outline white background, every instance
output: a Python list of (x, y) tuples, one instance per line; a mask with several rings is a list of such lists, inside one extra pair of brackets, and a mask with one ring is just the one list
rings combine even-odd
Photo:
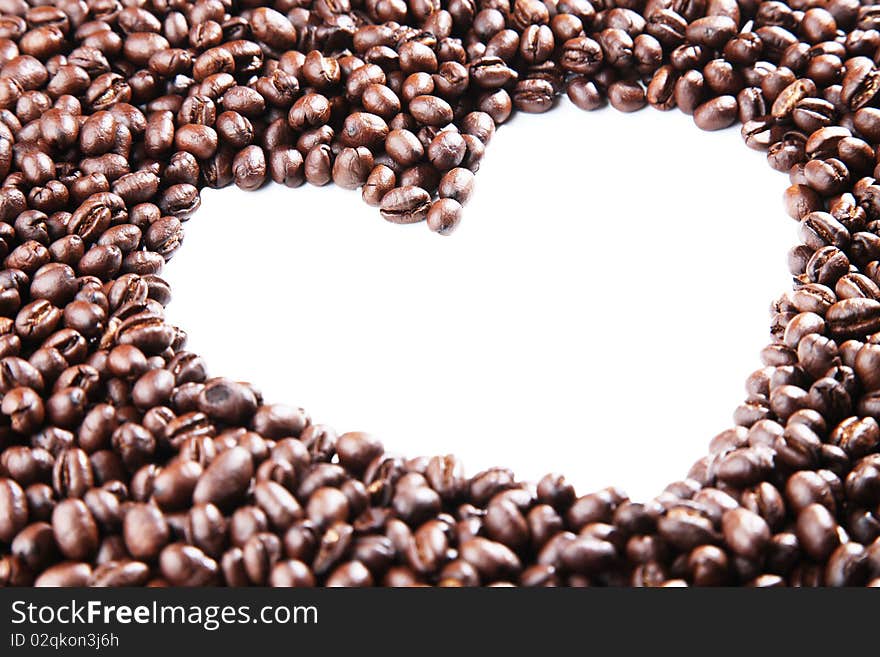
[(204, 191), (202, 208), (186, 226), (186, 242), (164, 272), (174, 291), (168, 317), (190, 333), (189, 348), (205, 356), (212, 374), (254, 382), (268, 399), (303, 406), (316, 419), (341, 431), (367, 430), (381, 437), (390, 450), (409, 456), (457, 453), (471, 474), (491, 465), (511, 466), (519, 477), (535, 480), (547, 472), (563, 472), (583, 493), (613, 483), (644, 500), (684, 474), (714, 434), (732, 425), (731, 413), (744, 396), (744, 378), (761, 364), (757, 353), (767, 343), (769, 302), (790, 286), (785, 254), (796, 238), (796, 223), (785, 215), (780, 198), (788, 180), (768, 167), (762, 154), (746, 149), (736, 129), (702, 134), (685, 115), (650, 110), (627, 116), (610, 109), (587, 114), (564, 101), (548, 116), (517, 115), (490, 143), (461, 227), (451, 238), (431, 234), (426, 225), (389, 225), (354, 192), (325, 188)]

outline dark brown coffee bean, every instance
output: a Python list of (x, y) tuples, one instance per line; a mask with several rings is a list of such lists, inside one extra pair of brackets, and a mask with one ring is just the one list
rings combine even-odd
[(444, 235), (449, 235), (456, 229), (461, 220), (462, 210), (461, 204), (456, 200), (449, 198), (442, 198), (433, 202), (427, 214), (427, 222), (430, 229), (435, 232)]
[(158, 508), (149, 504), (135, 504), (128, 508), (125, 514), (123, 524), (123, 533), (127, 549), (132, 556), (147, 561), (158, 558), (160, 552), (170, 539), (170, 530), (167, 522)]
[(413, 98), (409, 104), (409, 111), (416, 120), (423, 124), (431, 126), (441, 126), (450, 122), (453, 117), (453, 112), (451, 106), (444, 100), (436, 96), (428, 95), (421, 95)]
[(192, 460), (177, 460), (162, 469), (153, 481), (153, 498), (158, 506), (164, 511), (171, 511), (188, 508), (191, 504), (193, 492), (203, 470), (200, 464)]
[(831, 334), (835, 338), (858, 337), (880, 330), (880, 302), (873, 299), (845, 299), (834, 304), (829, 308), (826, 316)]
[(275, 587), (312, 587), (316, 584), (314, 576), (307, 565), (301, 561), (293, 559), (289, 559), (284, 561), (280, 561), (274, 565), (269, 576), (269, 585)]
[(756, 561), (762, 556), (770, 538), (770, 531), (765, 520), (761, 516), (745, 509), (734, 509), (724, 514), (722, 527), (725, 540), (732, 550), (744, 558)]
[(33, 389), (25, 387), (17, 387), (8, 391), (4, 396), (0, 409), (4, 415), (8, 417), (12, 430), (22, 434), (29, 434), (35, 431), (43, 421), (45, 414), (44, 406), (40, 397)]
[(13, 479), (4, 478), (0, 480), (0, 539), (5, 543), (10, 543), (19, 531), (23, 529), (28, 519), (28, 501), (22, 488)]
[(697, 108), (702, 104), (704, 93), (704, 82), (702, 74), (697, 71), (692, 70), (686, 72), (676, 81), (674, 95), (675, 103), (685, 114), (693, 114)]
[(199, 479), (193, 494), (193, 501), (197, 504), (211, 503), (223, 509), (228, 508), (243, 497), (253, 475), (253, 462), (250, 453), (240, 447), (234, 447), (218, 455), (211, 463)]
[(478, 571), (482, 583), (488, 583), (507, 576), (515, 575), (521, 568), (520, 562), (515, 554), (502, 544), (480, 537), (475, 537), (460, 546), (461, 557)]
[(68, 562), (55, 565), (42, 572), (34, 583), (34, 586), (41, 587), (82, 587), (87, 585), (91, 578), (92, 574), (92, 569), (88, 563), (76, 562)]
[(73, 560), (82, 560), (91, 558), (97, 550), (99, 539), (98, 528), (86, 505), (80, 499), (67, 499), (58, 503), (53, 511), (51, 524), (53, 528), (56, 544), (63, 555), (67, 558)]
[[(75, 448), (63, 450), (56, 458), (53, 469), (53, 488), (59, 498), (71, 497), (80, 498), (94, 485), (94, 481), (92, 469), (88, 456), (83, 450)], [(81, 393), (81, 389), (69, 389), (77, 390)]]
[(381, 199), (390, 191), (396, 187), (396, 175), (393, 169), (383, 164), (377, 164), (370, 173), (364, 183), (362, 191), (362, 199), (369, 205), (377, 207), (381, 204)]
[(87, 585), (97, 587), (120, 587), (143, 586), (149, 578), (150, 572), (149, 566), (143, 562), (131, 560), (119, 560), (102, 563), (92, 573)]
[(263, 585), (268, 581), (270, 573), (275, 565), (280, 559), (282, 550), (280, 539), (273, 534), (264, 532), (252, 536), (244, 545), (242, 549), (243, 563), (249, 580), (256, 585)]
[(430, 195), (423, 188), (412, 186), (404, 186), (392, 190), (386, 193), (381, 202), (380, 211), (383, 217), (390, 222), (402, 224), (415, 223), (426, 219), (430, 206)]
[(255, 190), (262, 186), (266, 181), (267, 168), (264, 151), (258, 146), (253, 145), (243, 148), (235, 157), (232, 165), (233, 177), (236, 186), (247, 191)]
[(333, 182), (344, 189), (356, 189), (365, 183), (373, 168), (373, 156), (368, 148), (362, 146), (355, 148), (343, 148), (336, 157), (333, 163), (332, 172)]
[(818, 504), (811, 504), (800, 512), (797, 517), (797, 535), (799, 543), (805, 552), (813, 558), (820, 561), (826, 559), (840, 544), (837, 525), (834, 519), (825, 507)]
[(271, 150), (269, 158), (269, 172), (274, 182), (290, 187), (297, 187), (301, 185), (305, 182), (305, 178), (303, 170), (303, 157), (297, 149), (280, 147)]
[(695, 511), (685, 508), (675, 508), (667, 512), (658, 522), (658, 529), (661, 536), (672, 545), (683, 550), (692, 549), (699, 545), (713, 542), (715, 531), (710, 521)]
[(261, 481), (254, 488), (254, 498), (257, 504), (266, 514), (272, 526), (278, 531), (283, 531), (287, 529), (304, 515), (303, 511), (294, 496), (279, 484), (273, 481)]
[(513, 104), (519, 110), (531, 113), (544, 113), (553, 107), (555, 92), (553, 86), (549, 81), (538, 78), (527, 78), (517, 82), (512, 95)]
[(197, 547), (180, 543), (174, 543), (164, 548), (159, 557), (159, 567), (164, 577), (172, 584), (178, 586), (206, 586), (216, 583), (219, 568), (216, 561), (208, 556)]

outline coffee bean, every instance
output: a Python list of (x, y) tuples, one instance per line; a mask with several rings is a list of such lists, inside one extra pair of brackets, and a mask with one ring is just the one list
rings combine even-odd
[(11, 553), (32, 571), (38, 572), (44, 569), (54, 561), (57, 553), (52, 526), (45, 522), (35, 522), (21, 530), (15, 537), (11, 544)]
[(837, 532), (837, 525), (834, 519), (825, 507), (818, 504), (811, 504), (802, 510), (797, 517), (797, 535), (799, 543), (807, 554), (817, 560), (824, 560), (835, 550), (840, 543), (840, 539)]
[(313, 587), (315, 584), (314, 576), (306, 564), (301, 561), (293, 559), (289, 559), (284, 561), (280, 561), (274, 565), (269, 576), (269, 585), (275, 587)]
[(770, 537), (770, 531), (765, 520), (759, 515), (745, 509), (740, 508), (727, 511), (723, 518), (722, 526), (724, 537), (728, 544), (735, 553), (747, 559), (758, 561), (763, 554)]
[(555, 91), (551, 83), (546, 80), (538, 78), (531, 78), (517, 81), (512, 97), (514, 107), (519, 110), (531, 113), (542, 113), (551, 109), (554, 103)]
[(696, 125), (703, 130), (719, 130), (730, 126), (736, 120), (738, 107), (736, 99), (732, 96), (720, 96), (704, 103), (695, 108), (693, 115)]
[(413, 186), (403, 186), (389, 191), (382, 199), (380, 209), (383, 217), (390, 222), (403, 224), (420, 222), (426, 218), (430, 207), (430, 195), (423, 189)]
[(81, 449), (71, 448), (63, 451), (56, 457), (53, 469), (53, 487), (59, 498), (70, 497), (83, 497), (88, 489), (92, 487), (94, 483), (92, 468), (87, 454)]
[(441, 126), (450, 122), (453, 117), (453, 112), (451, 107), (444, 99), (431, 95), (420, 95), (413, 98), (409, 104), (409, 111), (416, 120), (426, 125), (435, 126)]
[(188, 508), (191, 504), (193, 492), (204, 469), (199, 463), (192, 460), (179, 460), (172, 463), (162, 469), (153, 481), (153, 497), (158, 506), (164, 511), (171, 511)]
[(494, 581), (502, 577), (515, 575), (521, 568), (520, 561), (514, 553), (502, 544), (480, 537), (471, 539), (460, 546), (461, 557), (478, 571), (482, 583), (486, 583)]
[(373, 156), (368, 148), (362, 146), (357, 148), (345, 148), (340, 151), (333, 163), (332, 170), (332, 177), (335, 184), (345, 189), (356, 189), (365, 184), (373, 168)]
[(44, 406), (40, 397), (33, 389), (25, 387), (17, 387), (8, 391), (4, 396), (0, 409), (4, 415), (8, 417), (12, 429), (18, 433), (27, 434), (33, 432), (42, 422), (45, 416)]
[(461, 220), (462, 208), (459, 202), (450, 198), (444, 198), (436, 201), (432, 204), (427, 216), (428, 227), (433, 231), (445, 235), (449, 235), (456, 229)]
[(300, 505), (292, 494), (281, 485), (273, 481), (262, 481), (254, 487), (253, 495), (256, 503), (265, 513), (273, 527), (279, 532), (287, 529), (304, 515)]
[(242, 549), (243, 564), (248, 578), (252, 584), (263, 585), (268, 581), (269, 575), (276, 563), (280, 560), (281, 552), (281, 543), (279, 538), (273, 534), (264, 532), (252, 536), (244, 545)]
[(216, 379), (209, 382), (200, 392), (197, 401), (199, 410), (217, 421), (233, 424), (237, 424), (245, 421), (252, 417), (258, 406), (257, 399), (249, 388), (241, 384), (222, 379)]
[(232, 166), (233, 176), (236, 186), (247, 191), (252, 191), (262, 186), (266, 180), (267, 168), (264, 151), (259, 146), (251, 145), (241, 150), (234, 158)]
[(2, 478), (0, 482), (0, 539), (5, 543), (11, 542), (21, 529), (23, 529), (28, 519), (28, 501), (22, 488), (12, 479)]
[(880, 302), (873, 299), (846, 299), (833, 304), (828, 310), (826, 316), (828, 323), (828, 327), (833, 337), (840, 338), (862, 336), (880, 330)]
[(215, 583), (219, 568), (217, 562), (203, 553), (200, 549), (194, 546), (175, 543), (164, 548), (159, 557), (159, 567), (164, 577), (172, 584), (178, 586), (207, 586)]
[(149, 578), (150, 570), (147, 564), (139, 561), (129, 560), (107, 561), (94, 569), (88, 582), (88, 586), (101, 587), (120, 587), (143, 586)]
[(169, 542), (171, 534), (169, 526), (161, 511), (156, 507), (150, 504), (141, 503), (130, 506), (125, 514), (123, 522), (123, 534), (126, 547), (131, 555), (138, 559), (149, 561), (156, 559), (164, 546)]
[(706, 518), (694, 511), (686, 508), (678, 508), (668, 511), (658, 522), (658, 529), (661, 536), (671, 544), (681, 549), (692, 549), (699, 545), (713, 542), (715, 532), (711, 522)]
[(379, 206), (383, 196), (396, 187), (396, 175), (393, 169), (383, 164), (377, 164), (368, 175), (366, 180), (363, 185), (362, 194), (362, 198), (367, 204), (375, 207)]
[(296, 149), (288, 148), (276, 148), (271, 150), (269, 158), (269, 172), (274, 182), (290, 187), (296, 187), (302, 185), (305, 180), (303, 170), (303, 157)]
[(57, 504), (53, 512), (51, 521), (56, 543), (60, 551), (68, 560), (85, 560), (93, 556), (98, 547), (99, 537), (98, 528), (86, 505), (81, 500), (72, 498), (61, 501)]
[(92, 575), (92, 567), (87, 563), (68, 562), (55, 565), (43, 571), (34, 583), (34, 586), (41, 587), (82, 587), (87, 585), (91, 579)]
[(221, 508), (227, 508), (242, 498), (246, 491), (253, 473), (253, 462), (249, 453), (241, 447), (234, 447), (218, 455), (199, 478), (193, 493), (193, 501), (197, 504), (211, 503)]

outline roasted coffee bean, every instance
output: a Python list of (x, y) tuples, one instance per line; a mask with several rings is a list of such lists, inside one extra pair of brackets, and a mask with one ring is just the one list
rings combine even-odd
[(273, 567), (269, 577), (269, 585), (275, 587), (311, 587), (315, 585), (315, 580), (314, 576), (306, 564), (301, 561), (293, 559), (277, 562)]
[(830, 158), (825, 160), (815, 159), (807, 162), (804, 168), (804, 175), (809, 186), (819, 193), (828, 196), (842, 191), (849, 179), (849, 172), (845, 164), (836, 158)]
[(450, 198), (444, 198), (433, 202), (427, 216), (428, 225), (431, 230), (439, 234), (448, 235), (452, 233), (460, 223), (462, 214), (462, 205), (457, 201)]
[(513, 576), (521, 569), (521, 563), (515, 554), (502, 544), (477, 536), (462, 544), (460, 548), (461, 557), (477, 570), (483, 583), (488, 583), (506, 576)]
[(152, 496), (158, 506), (164, 511), (171, 511), (188, 508), (192, 503), (192, 495), (203, 470), (202, 466), (198, 462), (191, 460), (180, 460), (173, 462), (162, 469), (153, 481), (153, 487)]
[(269, 172), (274, 182), (290, 187), (296, 187), (302, 185), (305, 181), (303, 170), (303, 158), (299, 151), (292, 148), (281, 148), (272, 149), (269, 156)]
[(690, 70), (679, 77), (675, 84), (674, 97), (676, 106), (687, 114), (693, 114), (697, 108), (702, 104), (704, 93), (704, 82), (702, 74), (694, 70)]
[(95, 568), (87, 585), (97, 587), (120, 587), (143, 586), (149, 578), (150, 570), (148, 565), (140, 561), (127, 560), (108, 561)]
[(100, 528), (109, 533), (116, 533), (120, 529), (123, 514), (122, 505), (125, 496), (115, 483), (99, 488), (92, 488), (84, 495), (83, 500)]
[(802, 549), (812, 558), (821, 561), (830, 556), (840, 543), (837, 524), (834, 519), (825, 507), (818, 504), (811, 504), (800, 512), (797, 517), (797, 538)]
[(33, 572), (38, 572), (50, 565), (56, 557), (57, 550), (51, 525), (45, 522), (36, 522), (26, 527), (16, 535), (11, 544), (11, 553)]
[(206, 586), (216, 583), (219, 568), (217, 562), (195, 546), (175, 543), (164, 548), (159, 557), (159, 567), (163, 576), (173, 585), (182, 586)]
[(851, 417), (839, 424), (832, 432), (830, 438), (832, 443), (842, 448), (851, 458), (858, 459), (874, 451), (880, 442), (880, 425), (871, 417), (861, 418)]
[[(663, 110), (669, 110), (673, 108), (675, 104), (674, 90), (677, 79), (677, 75), (672, 66), (662, 66), (656, 71), (647, 87), (646, 96), (646, 100), (652, 107)], [(569, 90), (569, 98), (572, 94)]]
[(736, 99), (732, 96), (720, 96), (700, 105), (693, 110), (694, 121), (698, 127), (704, 130), (718, 130), (731, 126), (736, 119), (738, 106)]
[[(616, 81), (609, 86), (607, 92), (609, 102), (616, 110), (627, 112), (631, 112), (636, 111), (644, 107), (647, 101), (644, 90), (636, 82), (620, 81)], [(593, 100), (585, 104), (585, 99), (581, 98), (578, 105), (585, 109), (592, 109)], [(601, 103), (601, 98), (594, 101)]]
[(374, 148), (385, 140), (388, 134), (388, 127), (385, 121), (379, 116), (365, 112), (355, 112), (345, 119), (340, 136), (345, 146)]
[(166, 520), (159, 509), (149, 504), (140, 503), (131, 505), (125, 513), (123, 524), (123, 534), (126, 546), (130, 554), (136, 558), (148, 561), (158, 558), (160, 552), (170, 539), (170, 529)]
[(845, 299), (834, 304), (828, 309), (826, 317), (831, 335), (836, 338), (859, 337), (880, 330), (880, 301), (862, 298), (854, 298), (852, 299)]
[(846, 73), (842, 81), (841, 100), (849, 109), (855, 111), (869, 103), (880, 88), (880, 77), (871, 60), (866, 57), (856, 57), (847, 62)]
[(196, 504), (212, 503), (221, 508), (227, 508), (242, 498), (246, 491), (253, 473), (253, 463), (251, 455), (244, 449), (240, 447), (234, 447), (223, 452), (216, 457), (200, 477), (193, 492), (193, 499)]
[(8, 417), (12, 430), (22, 434), (29, 434), (35, 431), (43, 421), (45, 414), (44, 405), (41, 398), (33, 389), (26, 387), (17, 387), (8, 391), (4, 396), (0, 409), (4, 415)]
[(53, 471), (53, 488), (59, 498), (71, 497), (80, 498), (93, 486), (94, 482), (92, 468), (87, 454), (82, 449), (72, 448), (63, 451), (56, 456)]
[(80, 562), (69, 562), (55, 565), (45, 570), (34, 582), (34, 586), (41, 587), (81, 587), (86, 585), (90, 581), (92, 574), (92, 569), (89, 564)]
[(355, 148), (343, 148), (335, 158), (332, 169), (332, 177), (335, 184), (345, 189), (356, 189), (365, 183), (373, 168), (373, 156), (368, 148), (362, 146)]
[(85, 560), (93, 556), (97, 549), (99, 540), (99, 532), (96, 524), (86, 505), (80, 499), (67, 499), (58, 503), (53, 511), (51, 523), (54, 533), (56, 544), (63, 555), (70, 560)]
[(362, 198), (368, 204), (375, 207), (380, 206), (382, 197), (396, 187), (396, 175), (393, 169), (383, 164), (377, 164), (369, 174), (364, 182), (362, 192)]
[(303, 512), (299, 504), (293, 495), (281, 485), (273, 481), (262, 481), (256, 485), (253, 492), (256, 503), (266, 514), (272, 526), (278, 531), (284, 531), (303, 516)]
[(403, 224), (419, 222), (426, 218), (430, 207), (430, 195), (423, 188), (412, 186), (404, 186), (389, 191), (382, 199), (380, 209), (383, 217), (390, 222)]
[(303, 96), (296, 101), (292, 107), (288, 116), (288, 120), (291, 128), (297, 130), (324, 125), (329, 121), (331, 113), (331, 107), (327, 98), (319, 94), (311, 93)]
[(756, 561), (760, 559), (770, 538), (770, 530), (765, 520), (761, 516), (742, 508), (729, 511), (724, 515), (722, 525), (724, 537), (727, 543), (735, 553), (747, 559)]
[[(566, 86), (566, 92), (568, 97), (577, 107), (586, 111), (590, 111), (598, 109), (604, 106), (606, 101), (606, 97), (596, 84), (592, 81), (580, 76), (576, 76), (569, 80)], [(649, 97), (649, 104), (651, 101), (651, 97)], [(655, 96), (654, 101), (658, 100)], [(655, 93), (660, 93), (655, 90)]]
[(0, 539), (5, 543), (10, 543), (27, 522), (28, 518), (28, 501), (22, 488), (13, 479), (3, 478), (0, 482), (0, 516)]
[(714, 542), (715, 531), (710, 521), (695, 511), (683, 507), (671, 509), (658, 521), (658, 529), (661, 536), (672, 545), (683, 550), (692, 549), (699, 545)]
[(251, 389), (244, 385), (222, 379), (216, 379), (209, 382), (200, 392), (198, 398), (198, 404), (199, 410), (214, 419), (230, 424), (235, 424), (243, 422), (249, 419), (257, 409), (257, 400)]
[(242, 549), (243, 564), (250, 582), (256, 585), (263, 585), (267, 582), (270, 573), (276, 563), (280, 560), (282, 548), (280, 539), (272, 533), (263, 532), (252, 536), (244, 545)]
[(453, 117), (452, 107), (443, 99), (432, 95), (421, 95), (413, 98), (409, 103), (409, 111), (416, 120), (426, 125), (433, 126), (441, 126), (450, 122)]
[(251, 145), (241, 150), (235, 157), (232, 164), (233, 180), (236, 186), (247, 191), (251, 191), (259, 188), (266, 182), (267, 168), (264, 151), (259, 146)]
[(446, 171), (456, 167), (462, 163), (466, 154), (467, 148), (465, 140), (459, 133), (452, 131), (442, 131), (429, 143), (426, 150), (428, 158), (432, 165), (439, 171)]

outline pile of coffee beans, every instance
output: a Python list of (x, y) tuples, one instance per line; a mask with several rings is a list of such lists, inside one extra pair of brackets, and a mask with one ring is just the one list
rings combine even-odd
[[(876, 181), (880, 126), (880, 7), (853, 0), (374, 0), (278, 0), (265, 6), (250, 0), (0, 0), (0, 585), (261, 585), (294, 586), (880, 585), (880, 184)], [(743, 140), (791, 178), (784, 205), (800, 226), (802, 242), (788, 253), (794, 286), (772, 305), (771, 338), (730, 428), (712, 439), (708, 454), (652, 501), (637, 503), (615, 488), (579, 496), (561, 475), (523, 484), (501, 466), (468, 477), (455, 456), (406, 459), (391, 455), (368, 433), (337, 434), (298, 408), (266, 403), (252, 385), (209, 376), (203, 359), (185, 349), (186, 334), (163, 319), (171, 292), (160, 271), (183, 240), (183, 224), (200, 206), (200, 187), (333, 184), (360, 192), (389, 222), (426, 224), (441, 235), (455, 230), (493, 131), (516, 111), (547, 112), (564, 92), (580, 109), (681, 109), (706, 131), (741, 123)]]

